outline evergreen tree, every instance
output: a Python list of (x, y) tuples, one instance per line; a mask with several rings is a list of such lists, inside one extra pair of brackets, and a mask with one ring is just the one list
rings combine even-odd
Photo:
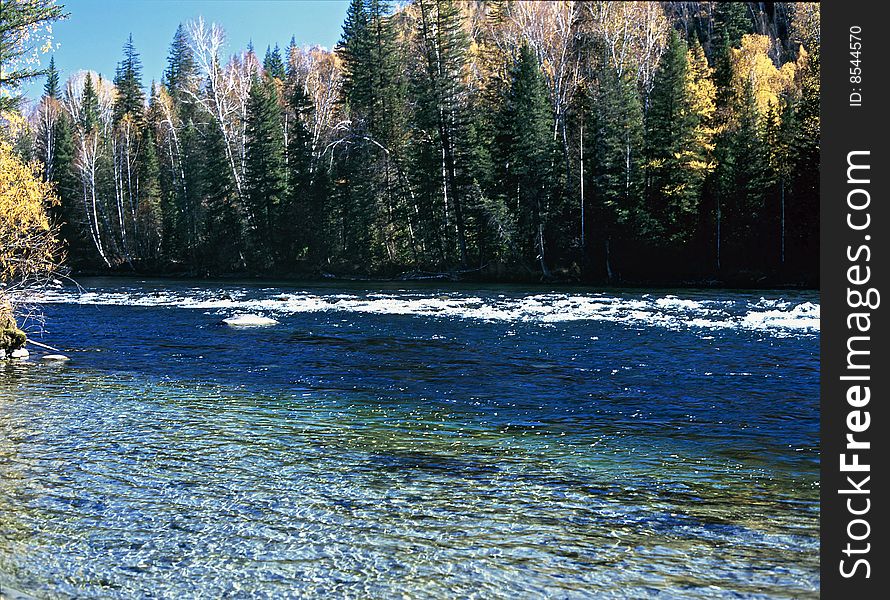
[(732, 2), (717, 2), (714, 6), (714, 48), (720, 49), (725, 46), (732, 47), (738, 47), (743, 35), (753, 33), (752, 23), (746, 2)]
[(269, 46), (267, 48), (263, 64), (263, 69), (268, 77), (276, 78), (281, 81), (285, 81), (285, 67), (281, 55), (280, 47), (276, 44), (273, 51)]
[(416, 89), (418, 107), (416, 117), (419, 126), (434, 142), (436, 159), (423, 165), (428, 170), (423, 177), (438, 179), (443, 219), (443, 261), (447, 263), (454, 260), (455, 254), (452, 248), (456, 247), (456, 258), (461, 266), (467, 265), (466, 230), (463, 213), (464, 179), (466, 175), (461, 159), (463, 154), (468, 119), (465, 111), (467, 94), (463, 76), (469, 45), (460, 8), (454, 0), (419, 0), (421, 49), (424, 61), (425, 75)]
[(255, 77), (250, 89), (247, 110), (244, 186), (248, 213), (250, 217), (254, 259), (258, 264), (268, 267), (279, 258), (284, 241), (282, 237), (286, 232), (286, 224), (279, 221), (279, 209), (285, 194), (286, 167), (284, 157), (284, 135), (279, 113), (279, 99), (277, 89), (271, 81)]
[(74, 172), (75, 149), (70, 120), (67, 114), (62, 114), (55, 123), (53, 164), (50, 170), (60, 202), (53, 209), (54, 221), (60, 225), (59, 237), (67, 251), (69, 257), (76, 259), (81, 256), (87, 247), (82, 224), (79, 217), (79, 181)]
[(764, 243), (761, 233), (767, 214), (767, 201), (773, 188), (773, 181), (769, 165), (769, 151), (764, 140), (762, 118), (758, 111), (751, 84), (742, 91), (742, 99), (738, 110), (738, 124), (725, 133), (718, 148), (719, 165), (715, 173), (718, 187), (718, 208), (720, 215), (720, 263), (723, 270), (736, 271), (740, 269), (765, 269), (774, 253), (769, 244)]
[(524, 258), (529, 264), (537, 260), (544, 275), (549, 276), (549, 268), (547, 264), (547, 244), (545, 230), (556, 185), (555, 165), (558, 155), (558, 148), (554, 142), (552, 132), (553, 117), (547, 86), (535, 55), (528, 45), (524, 45), (512, 70), (511, 85), (505, 108), (504, 122), (507, 144), (505, 161), (508, 166), (508, 188), (514, 197), (510, 204), (515, 202)]
[(389, 15), (389, 3), (382, 0), (356, 1), (351, 2), (337, 51), (343, 62), (343, 99), (350, 121), (350, 149), (343, 155), (342, 168), (356, 169), (345, 179), (356, 185), (348, 194), (350, 205), (348, 212), (370, 229), (371, 239), (366, 251), (393, 263), (399, 259), (400, 249), (411, 244), (399, 241), (402, 230), (397, 221), (402, 208), (400, 195), (404, 178), (402, 162), (405, 124), (402, 97), (404, 91), (398, 76), (399, 66), (395, 59), (395, 35)]
[(150, 126), (145, 126), (141, 136), (142, 141), (140, 159), (138, 163), (138, 200), (139, 212), (137, 216), (139, 223), (138, 229), (142, 234), (139, 251), (142, 257), (153, 260), (159, 258), (162, 245), (163, 227), (161, 206), (160, 169), (155, 147), (156, 147), (154, 135)]
[(225, 141), (219, 127), (207, 127), (204, 141), (203, 192), (206, 210), (205, 225), (205, 253), (204, 264), (213, 271), (225, 272), (244, 267), (242, 253), (244, 240), (243, 236), (242, 217), (225, 152)]
[(114, 111), (114, 118), (116, 122), (120, 121), (126, 113), (140, 126), (142, 122), (145, 102), (145, 97), (141, 82), (141, 61), (135, 49), (131, 33), (124, 47), (124, 58), (118, 65), (115, 76), (114, 83), (118, 92), (115, 102)]
[(217, 177), (218, 173), (208, 174), (203, 169), (205, 147), (197, 119), (188, 118), (180, 133), (182, 152), (181, 162), (182, 166), (182, 184), (175, 198), (177, 220), (176, 225), (179, 253), (192, 264), (196, 264), (201, 254), (201, 233), (203, 229), (204, 212), (201, 200), (204, 176)]
[(49, 97), (54, 99), (58, 99), (60, 91), (59, 84), (59, 74), (55, 66), (54, 57), (51, 57), (49, 65), (47, 69), (47, 76), (44, 88), (44, 96)]
[(336, 50), (342, 61), (342, 95), (350, 112), (362, 115), (369, 113), (373, 103), (373, 94), (371, 74), (368, 67), (370, 62), (370, 24), (364, 0), (351, 0), (344, 23), (342, 36)]
[(591, 188), (594, 198), (591, 214), (595, 226), (591, 238), (599, 238), (599, 258), (590, 264), (603, 264), (605, 277), (611, 281), (617, 278), (615, 254), (615, 243), (637, 228), (640, 221), (646, 218), (641, 206), (643, 184), (642, 173), (644, 133), (642, 108), (635, 81), (628, 73), (618, 74), (604, 61), (600, 71), (591, 122), (586, 129), (590, 138), (587, 172), (591, 174)]
[(819, 271), (819, 241), (820, 197), (819, 190), (821, 153), (820, 144), (820, 49), (816, 46), (810, 54), (804, 53), (800, 75), (800, 98), (793, 109), (794, 126), (788, 128), (790, 137), (789, 160), (790, 175), (788, 204), (785, 216), (787, 233), (787, 256), (789, 268), (813, 282), (817, 280)]
[(311, 250), (314, 240), (313, 231), (317, 231), (320, 225), (320, 216), (317, 210), (317, 204), (313, 198), (314, 188), (312, 179), (312, 137), (306, 123), (312, 110), (312, 106), (302, 86), (295, 85), (288, 99), (289, 107), (294, 115), (294, 122), (289, 133), (287, 144), (287, 168), (288, 172), (286, 201), (281, 209), (281, 222), (289, 224), (291, 229), (289, 238), (285, 244), (286, 260), (304, 259)]
[(293, 83), (297, 79), (297, 74), (295, 71), (298, 48), (295, 37), (292, 36), (287, 48), (284, 59), (286, 63), (285, 66), (285, 71), (286, 81)]
[(163, 83), (172, 97), (179, 98), (183, 89), (187, 88), (191, 79), (197, 75), (197, 68), (192, 50), (188, 42), (188, 35), (183, 25), (179, 24), (173, 38), (167, 60), (167, 67), (164, 73)]
[(713, 86), (708, 78), (707, 66), (699, 50), (689, 49), (676, 32), (672, 32), (654, 79), (653, 89), (649, 97), (649, 110), (646, 116), (646, 208), (639, 216), (640, 234), (645, 237), (652, 236), (657, 243), (674, 248), (690, 241), (694, 237), (702, 189), (710, 164), (711, 130), (709, 122), (714, 110)]
[(93, 83), (91, 73), (87, 72), (85, 78), (82, 99), (81, 117), (79, 125), (84, 132), (90, 132), (97, 128), (99, 123), (99, 102), (97, 93)]

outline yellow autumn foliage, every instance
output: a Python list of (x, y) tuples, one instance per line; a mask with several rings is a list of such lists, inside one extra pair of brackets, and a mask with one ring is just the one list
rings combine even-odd
[(778, 69), (769, 55), (770, 41), (769, 36), (750, 34), (742, 37), (740, 49), (732, 49), (733, 89), (742, 91), (749, 83), (753, 92), (757, 108), (761, 114), (765, 114), (770, 106), (780, 106), (780, 95), (794, 86), (796, 66), (792, 61), (785, 64)]
[(16, 156), (11, 145), (6, 140), (0, 140), (0, 282), (6, 285), (27, 284), (51, 274), (55, 268), (59, 246), (47, 212), (48, 207), (58, 201), (51, 184), (41, 180), (39, 170), (36, 164), (25, 163)]

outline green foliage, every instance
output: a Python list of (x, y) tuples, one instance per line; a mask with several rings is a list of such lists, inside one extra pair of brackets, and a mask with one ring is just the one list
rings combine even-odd
[(47, 43), (52, 41), (47, 32), (52, 23), (67, 17), (63, 6), (57, 5), (54, 0), (4, 0), (0, 9), (0, 85), (0, 111), (17, 110), (21, 98), (17, 94), (21, 86), (33, 78), (48, 72), (35, 67), (32, 57), (35, 52), (47, 51)]
[(321, 216), (314, 193), (312, 166), (313, 159), (311, 133), (306, 124), (310, 117), (312, 106), (302, 86), (295, 84), (288, 100), (288, 106), (293, 115), (287, 143), (287, 193), (280, 217), (283, 222), (291, 224), (290, 235), (283, 235), (284, 261), (292, 264), (296, 259), (305, 259), (316, 242), (313, 233), (320, 226)]
[(522, 258), (528, 265), (538, 261), (544, 274), (548, 273), (545, 232), (557, 182), (558, 148), (555, 143), (552, 132), (553, 116), (545, 81), (536, 57), (528, 45), (523, 45), (511, 72), (511, 83), (504, 109), (504, 161), (507, 166), (505, 182), (510, 198), (506, 204), (515, 207), (521, 247)]
[(243, 213), (235, 191), (225, 153), (225, 141), (219, 128), (211, 126), (205, 132), (203, 150), (203, 194), (206, 211), (204, 226), (205, 237), (203, 243), (206, 253), (202, 263), (212, 270), (232, 271), (244, 267), (242, 253), (244, 242)]
[(283, 81), (285, 78), (285, 69), (279, 46), (276, 44), (273, 51), (269, 46), (267, 48), (263, 64), (264, 71), (268, 77), (275, 78)]
[(178, 97), (182, 91), (188, 87), (192, 78), (196, 76), (197, 70), (193, 53), (188, 43), (188, 37), (183, 25), (179, 23), (170, 47), (167, 62), (167, 68), (164, 73), (163, 80), (165, 87), (172, 96)]
[[(278, 45), (266, 49), (261, 68), (251, 46), (230, 59), (211, 53), (194, 56), (185, 26), (174, 34), (161, 86), (153, 86), (147, 112), (144, 106), (139, 57), (129, 39), (115, 77), (116, 99), (110, 125), (101, 121), (111, 94), (106, 83), (87, 76), (75, 123), (66, 110), (53, 131), (55, 163), (45, 168), (63, 197), (57, 216), (75, 259), (119, 265), (144, 259), (179, 272), (287, 273), (326, 270), (387, 275), (410, 270), (476, 269), (500, 276), (575, 276), (608, 281), (728, 277), (745, 272), (812, 280), (817, 270), (819, 127), (818, 7), (794, 7), (787, 23), (755, 3), (675, 3), (653, 12), (640, 5), (611, 11), (606, 4), (414, 1), (351, 0), (336, 51), (299, 48), (292, 38), (283, 57)], [(99, 141), (93, 173), (82, 170), (81, 145)], [(60, 92), (52, 61), (45, 93), (50, 100)], [(18, 135), (16, 148), (28, 153), (28, 135)], [(750, 34), (770, 29), (772, 38)]]
[(118, 64), (113, 84), (117, 87), (118, 94), (115, 100), (114, 113), (114, 118), (116, 122), (121, 120), (127, 113), (138, 125), (141, 121), (145, 107), (145, 98), (141, 82), (141, 61), (133, 43), (131, 34), (124, 46), (124, 59)]
[(138, 190), (137, 204), (138, 208), (137, 220), (138, 230), (145, 233), (139, 240), (140, 245), (139, 252), (140, 257), (151, 260), (156, 260), (160, 255), (163, 229), (162, 222), (161, 206), (160, 169), (157, 156), (154, 134), (150, 126), (145, 126), (144, 130), (141, 135), (140, 156), (137, 164)]
[(83, 92), (80, 126), (83, 131), (88, 132), (93, 131), (98, 128), (99, 122), (99, 101), (97, 93), (92, 80), (92, 75), (89, 71), (86, 75)]
[(285, 182), (286, 172), (283, 129), (279, 114), (279, 98), (277, 89), (273, 82), (267, 79), (255, 78), (250, 89), (247, 106), (244, 186), (252, 255), (256, 264), (267, 268), (280, 258), (283, 233), (288, 225), (279, 221), (279, 211), (286, 192)]
[[(713, 106), (713, 99), (706, 89), (707, 83), (689, 62), (689, 58), (695, 60), (697, 53), (689, 51), (686, 44), (676, 32), (672, 32), (654, 79), (653, 89), (649, 97), (649, 108), (646, 118), (646, 204), (638, 216), (638, 233), (663, 246), (688, 243), (694, 235), (697, 224), (702, 187), (710, 166), (708, 119)], [(703, 57), (698, 56), (704, 68)]]
[(51, 98), (58, 99), (60, 90), (59, 85), (59, 74), (55, 67), (54, 57), (51, 57), (46, 73), (47, 78), (44, 87), (44, 95)]
[(78, 213), (76, 209), (80, 186), (74, 170), (75, 149), (70, 120), (66, 114), (62, 114), (54, 125), (54, 134), (55, 150), (53, 154), (52, 176), (51, 180), (54, 184), (56, 192), (60, 200), (59, 204), (52, 208), (54, 219), (60, 226), (60, 239), (67, 250), (69, 256), (75, 257), (82, 256), (87, 247), (82, 225), (78, 217)]

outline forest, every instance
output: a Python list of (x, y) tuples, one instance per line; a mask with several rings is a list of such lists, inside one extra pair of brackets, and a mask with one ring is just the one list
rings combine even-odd
[(287, 45), (228, 53), (223, 29), (202, 19), (181, 24), (171, 40), (166, 70), (146, 85), (137, 46), (130, 36), (112, 78), (85, 68), (64, 80), (50, 61), (43, 92), (14, 139), (16, 153), (37, 163), (61, 201), (50, 209), (74, 272), (121, 272), (201, 276), (322, 277), (447, 277), (507, 281), (574, 281), (615, 284), (818, 285), (819, 217), (819, 13), (816, 3), (415, 0), (397, 5), (381, 0), (351, 0), (336, 48), (304, 47), (292, 38)]

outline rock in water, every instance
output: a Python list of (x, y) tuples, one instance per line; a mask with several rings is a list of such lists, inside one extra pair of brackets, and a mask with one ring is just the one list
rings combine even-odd
[(71, 360), (69, 357), (59, 354), (48, 354), (41, 357), (42, 361), (63, 362)]
[(16, 359), (22, 359), (27, 358), (31, 355), (28, 350), (23, 348), (18, 349), (14, 350), (10, 353), (9, 357)]
[(256, 327), (276, 325), (279, 322), (274, 319), (254, 314), (238, 314), (223, 320), (223, 322), (227, 325), (235, 327)]

